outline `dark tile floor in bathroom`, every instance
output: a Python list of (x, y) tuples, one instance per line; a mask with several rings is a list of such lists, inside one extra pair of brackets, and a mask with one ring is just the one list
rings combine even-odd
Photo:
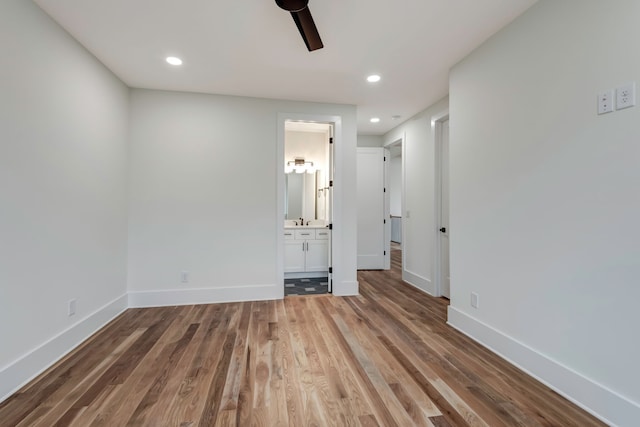
[(317, 278), (293, 279), (285, 279), (285, 296), (294, 295), (301, 295), (324, 294), (328, 293), (328, 277), (319, 277)]

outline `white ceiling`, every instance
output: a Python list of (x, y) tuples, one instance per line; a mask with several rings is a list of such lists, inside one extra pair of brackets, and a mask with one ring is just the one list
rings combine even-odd
[[(273, 0), (33, 0), (129, 86), (133, 87), (358, 105), (358, 132), (362, 134), (382, 134), (448, 94), (448, 70), (476, 47), (532, 5), (536, 0), (311, 0), (309, 6), (324, 43), (324, 49), (308, 52), (290, 15), (279, 8)], [(184, 59), (183, 67), (175, 68), (165, 63), (164, 58), (171, 55)], [(382, 81), (374, 85), (367, 83), (364, 78), (372, 72), (382, 75)], [(379, 124), (371, 124), (368, 119), (374, 116), (382, 118)], [(392, 115), (400, 115), (401, 119), (391, 120)]]

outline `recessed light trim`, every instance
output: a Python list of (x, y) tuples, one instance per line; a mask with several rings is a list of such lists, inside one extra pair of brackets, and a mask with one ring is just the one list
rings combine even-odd
[(375, 83), (380, 81), (381, 80), (381, 76), (376, 74), (372, 74), (374, 75), (370, 75), (367, 77), (367, 81), (370, 83)]
[(183, 61), (180, 58), (171, 56), (166, 58), (166, 62), (170, 64), (171, 65), (177, 66), (182, 65)]
[(378, 123), (380, 122), (380, 118), (376, 117), (374, 117), (370, 119), (370, 122), (373, 123)]

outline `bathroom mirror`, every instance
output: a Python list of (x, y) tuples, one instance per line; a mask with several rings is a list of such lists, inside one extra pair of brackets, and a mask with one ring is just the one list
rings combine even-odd
[(302, 217), (305, 221), (309, 220), (318, 219), (316, 205), (316, 199), (318, 193), (316, 183), (319, 170), (312, 174), (308, 173), (290, 173), (285, 175), (285, 219), (296, 220)]

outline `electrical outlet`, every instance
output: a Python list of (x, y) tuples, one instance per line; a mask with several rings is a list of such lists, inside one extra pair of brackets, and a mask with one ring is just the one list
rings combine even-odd
[(616, 90), (616, 109), (620, 110), (623, 109), (635, 106), (636, 102), (635, 97), (635, 82), (632, 82), (619, 87)]
[(181, 283), (188, 283), (189, 281), (189, 272), (187, 271), (182, 271), (180, 276), (181, 278)]
[(613, 90), (608, 90), (602, 92), (598, 94), (598, 115), (609, 113), (614, 111), (614, 101)]
[(475, 308), (479, 308), (479, 296), (477, 293), (473, 292), (471, 294), (471, 306)]
[(77, 300), (75, 299), (73, 299), (68, 301), (68, 316), (72, 316), (76, 314), (77, 306)]

